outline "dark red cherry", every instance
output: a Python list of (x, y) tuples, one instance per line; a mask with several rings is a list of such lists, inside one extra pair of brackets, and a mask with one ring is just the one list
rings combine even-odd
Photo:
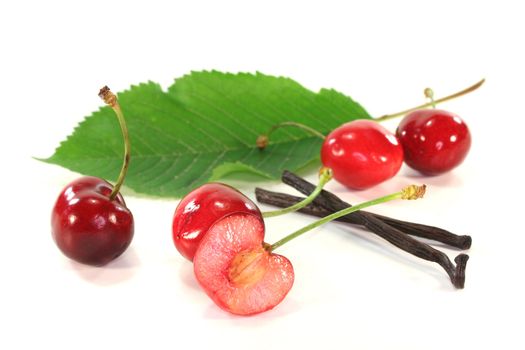
[(405, 161), (408, 166), (424, 174), (433, 175), (441, 174), (450, 170), (461, 164), (467, 155), (471, 145), (471, 136), (468, 128), (464, 121), (458, 116), (447, 111), (434, 109), (416, 110), (406, 115), (399, 125), (396, 133), (403, 147), (405, 155)]
[(240, 213), (252, 214), (259, 220), (263, 222), (260, 210), (251, 200), (235, 189), (227, 185), (219, 183), (208, 183), (192, 191), (181, 200), (174, 213), (172, 228), (173, 240), (178, 251), (188, 260), (192, 261), (199, 244), (203, 237), (212, 225), (219, 220), (231, 214)]
[(104, 180), (99, 178), (86, 176), (75, 180), (65, 187), (58, 197), (52, 212), (52, 235), (59, 248), (65, 255), (74, 260), (81, 263), (98, 266), (106, 264), (121, 255), (130, 244), (134, 233), (134, 223), (132, 214), (127, 207), (120, 193), (111, 201), (109, 197), (114, 187)]
[(369, 120), (356, 120), (342, 125), (333, 131), (326, 137), (321, 150), (321, 157), (323, 165), (332, 169), (334, 178), (347, 187), (360, 190), (374, 186), (394, 176), (400, 169), (403, 159), (403, 150), (395, 135), (376, 122)]

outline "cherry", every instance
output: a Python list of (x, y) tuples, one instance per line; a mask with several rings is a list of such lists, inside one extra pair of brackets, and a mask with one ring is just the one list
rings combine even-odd
[(59, 195), (53, 208), (51, 221), (52, 235), (58, 247), (65, 255), (74, 260), (81, 263), (98, 266), (106, 264), (122, 254), (130, 244), (134, 234), (134, 223), (132, 214), (126, 205), (122, 196), (119, 191), (125, 177), (129, 162), (129, 139), (125, 122), (116, 97), (108, 88), (104, 87), (99, 94), (107, 104), (113, 108), (119, 120), (125, 143), (125, 153), (123, 165), (115, 188), (105, 180), (94, 177), (82, 177), (68, 184)]
[(208, 295), (218, 306), (227, 311), (239, 315), (251, 315), (263, 312), (273, 308), (283, 300), (292, 287), (294, 280), (294, 272), (292, 264), (286, 257), (271, 253), (264, 242), (264, 222), (254, 215), (242, 213), (236, 213), (219, 220), (213, 224), (202, 239), (194, 257), (194, 273), (200, 285)]
[(399, 170), (403, 161), (403, 149), (395, 136), (377, 122), (369, 120), (356, 120), (344, 124), (334, 130), (325, 138), (321, 150), (321, 159), (324, 166), (332, 169), (334, 178), (341, 183), (349, 188), (362, 190), (378, 184), (394, 176)]
[(173, 240), (178, 251), (188, 260), (192, 261), (199, 244), (204, 235), (215, 222), (229, 215), (237, 213), (243, 213), (252, 214), (257, 217), (262, 221), (261, 213), (257, 207), (251, 200), (235, 189), (229, 186), (218, 183), (208, 183), (192, 191), (181, 200), (176, 209), (174, 214), (172, 228)]
[(68, 184), (60, 194), (52, 211), (52, 233), (56, 243), (62, 252), (71, 259), (81, 263), (98, 266), (106, 264), (122, 254), (127, 248), (131, 242), (134, 230), (133, 217), (120, 193), (112, 201), (109, 196), (114, 187), (104, 180), (96, 177), (81, 177)]
[(437, 175), (448, 171), (461, 164), (467, 155), (471, 145), (471, 136), (468, 128), (464, 121), (458, 116), (447, 111), (434, 109), (424, 109), (415, 111), (405, 116), (399, 125), (396, 133), (403, 147), (405, 154), (405, 162), (412, 168), (428, 175)]
[[(271, 245), (264, 242), (265, 226), (260, 212), (255, 205), (241, 193), (224, 184), (214, 183), (204, 185), (188, 194), (177, 208), (174, 220), (175, 226), (195, 229), (197, 240), (189, 240), (191, 249), (197, 248), (193, 256), (194, 272), (197, 280), (203, 289), (218, 306), (227, 311), (239, 315), (252, 315), (272, 309), (282, 301), (290, 290), (294, 281), (294, 272), (292, 264), (286, 257), (273, 253), (273, 251), (302, 234), (320, 225), (369, 206), (398, 198), (407, 199), (416, 199), (421, 197), (425, 191), (425, 187), (410, 186), (399, 192), (357, 205), (332, 214), (300, 229)], [(323, 170), (320, 183), (324, 182), (331, 175), (330, 171)], [(244, 203), (245, 208), (239, 211), (239, 203)], [(209, 210), (210, 220), (206, 219)], [(184, 229), (180, 232), (189, 232)]]
[[(324, 166), (332, 169), (334, 178), (349, 188), (358, 189), (366, 189), (382, 182), (394, 176), (400, 169), (403, 159), (403, 149), (408, 153), (415, 149), (400, 143), (397, 137), (376, 123), (406, 115), (412, 112), (417, 114), (421, 109), (465, 95), (479, 88), (486, 81), (483, 79), (475, 84), (455, 93), (434, 101), (432, 89), (425, 89), (425, 93), (432, 101), (397, 113), (382, 116), (373, 120), (358, 120), (344, 124), (334, 130), (326, 137), (318, 131), (306, 125), (294, 121), (283, 122), (273, 125), (266, 134), (260, 134), (256, 141), (257, 146), (261, 151), (268, 146), (270, 135), (281, 127), (296, 127), (322, 139), (321, 159)], [(462, 161), (462, 152), (468, 152), (468, 147), (463, 146), (466, 150), (458, 150), (446, 155), (444, 151), (441, 156), (436, 156), (431, 167), (421, 166), (421, 172), (432, 174), (446, 171), (447, 165), (454, 167)], [(451, 143), (462, 144), (456, 140), (460, 136), (449, 132), (449, 139)], [(417, 168), (416, 161), (407, 160), (407, 164)], [(442, 147), (442, 143), (437, 142), (434, 147)], [(453, 120), (460, 120), (457, 116), (453, 116)], [(411, 157), (405, 153), (405, 157)]]

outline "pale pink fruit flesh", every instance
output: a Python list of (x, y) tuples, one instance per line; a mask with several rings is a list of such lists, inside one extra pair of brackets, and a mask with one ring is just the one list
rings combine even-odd
[(271, 309), (282, 301), (292, 287), (294, 279), (294, 273), (292, 265), (286, 257), (268, 252), (263, 246), (264, 232), (264, 224), (260, 217), (254, 215), (238, 213), (228, 216), (218, 221), (211, 227), (202, 240), (194, 257), (194, 271), (197, 279), (201, 286), (216, 304), (223, 309), (234, 314), (243, 315), (251, 315), (263, 312)]

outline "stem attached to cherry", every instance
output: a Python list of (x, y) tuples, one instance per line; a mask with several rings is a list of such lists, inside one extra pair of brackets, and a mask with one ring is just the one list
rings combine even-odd
[[(426, 97), (430, 99), (430, 101), (421, 105), (392, 114), (389, 114), (373, 119), (378, 122), (381, 122), (403, 116), (411, 112), (428, 107), (436, 108), (437, 104), (448, 101), (467, 94), (479, 88), (486, 81), (483, 79), (473, 85), (460, 91), (442, 98), (434, 100), (433, 92), (430, 88), (426, 88), (424, 91)], [(304, 130), (315, 136), (324, 140), (325, 136), (320, 132), (306, 125), (296, 122), (283, 122), (272, 126), (266, 134), (261, 134), (256, 141), (257, 147), (261, 150), (265, 149), (268, 145), (271, 134), (276, 130), (283, 127), (288, 127), (290, 126)]]
[(413, 184), (402, 189), (402, 191), (374, 199), (336, 212), (327, 216), (304, 227), (290, 234), (266, 248), (270, 251), (273, 251), (281, 246), (303, 234), (319, 226), (331, 221), (368, 207), (396, 199), (414, 200), (423, 197), (426, 189), (426, 185), (418, 186)]
[(325, 184), (329, 182), (332, 179), (333, 175), (331, 168), (324, 167), (319, 170), (319, 181), (314, 191), (303, 200), (293, 205), (283, 209), (266, 212), (262, 213), (263, 218), (273, 217), (293, 212), (301, 209), (310, 204), (319, 194), (322, 190)]
[(130, 143), (128, 131), (124, 116), (121, 109), (115, 94), (114, 95), (106, 85), (99, 92), (99, 97), (103, 99), (105, 103), (111, 107), (115, 113), (118, 119), (122, 133), (124, 141), (124, 159), (122, 167), (119, 176), (115, 185), (110, 195), (110, 200), (114, 200), (118, 194), (123, 183), (129, 166), (130, 156)]
[(436, 104), (434, 98), (434, 93), (432, 89), (430, 88), (425, 88), (424, 93), (425, 97), (427, 97), (428, 98), (430, 103), (431, 103), (432, 108), (434, 109), (436, 108)]
[(274, 131), (282, 127), (293, 127), (301, 129), (308, 132), (314, 136), (321, 138), (323, 140), (325, 139), (325, 135), (314, 129), (306, 125), (296, 122), (283, 122), (272, 126), (267, 133), (259, 136), (256, 141), (257, 146), (261, 151), (268, 146), (269, 138)]
[(469, 93), (479, 88), (485, 81), (484, 78), (475, 84), (465, 89), (458, 92), (436, 100), (434, 101), (432, 97), (430, 102), (396, 113), (382, 116), (374, 119), (379, 122), (388, 120), (405, 115), (416, 110), (425, 108), (437, 105), (439, 103), (445, 102), (464, 95)]

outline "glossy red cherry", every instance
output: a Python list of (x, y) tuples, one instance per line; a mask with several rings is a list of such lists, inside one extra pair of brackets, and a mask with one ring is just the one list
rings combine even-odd
[(100, 90), (99, 95), (114, 111), (119, 121), (124, 141), (124, 161), (115, 187), (102, 179), (94, 177), (82, 177), (67, 185), (60, 194), (53, 208), (51, 221), (53, 238), (61, 251), (70, 258), (81, 263), (99, 266), (107, 263), (119, 256), (127, 249), (133, 237), (134, 229), (133, 217), (119, 191), (126, 176), (130, 158), (130, 144), (128, 132), (124, 117), (116, 97), (106, 85)]
[(262, 217), (258, 208), (251, 200), (235, 189), (229, 186), (218, 183), (208, 183), (192, 191), (181, 200), (174, 213), (172, 228), (173, 240), (178, 251), (186, 258), (191, 261), (192, 260), (200, 242), (211, 226), (217, 221), (229, 215), (237, 213), (243, 213), (252, 214), (262, 222)]
[(347, 187), (360, 190), (374, 186), (394, 176), (400, 169), (403, 159), (403, 150), (395, 135), (376, 122), (369, 120), (356, 120), (342, 125), (333, 131), (326, 137), (321, 150), (321, 158), (323, 165), (332, 169), (334, 178)]
[(415, 111), (405, 116), (399, 125), (396, 133), (404, 149), (406, 164), (414, 169), (419, 171), (424, 174), (433, 175), (441, 174), (450, 170), (461, 164), (467, 155), (471, 145), (471, 136), (468, 128), (464, 121), (458, 116), (454, 114), (443, 110), (431, 109), (424, 109)]
[(119, 256), (127, 249), (133, 237), (134, 225), (132, 214), (126, 206), (123, 198), (119, 193), (113, 201), (109, 199), (113, 186), (104, 180), (94, 177), (82, 177), (68, 184), (58, 197), (52, 212), (52, 235), (59, 248), (66, 256), (80, 263), (99, 266), (107, 263)]
[(194, 271), (199, 284), (216, 304), (223, 309), (236, 315), (251, 315), (263, 312), (273, 308), (282, 301), (293, 286), (294, 278), (294, 271), (291, 263), (287, 258), (270, 252), (264, 241), (264, 223), (257, 215), (242, 213), (237, 213), (225, 217), (215, 222), (203, 237), (194, 257)]

